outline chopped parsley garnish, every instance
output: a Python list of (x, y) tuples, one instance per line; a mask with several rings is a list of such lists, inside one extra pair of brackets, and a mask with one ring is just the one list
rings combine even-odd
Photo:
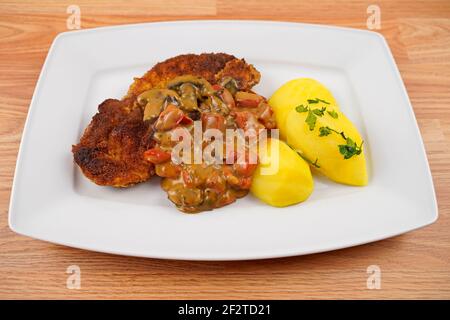
[(364, 141), (361, 142), (360, 146), (356, 146), (358, 145), (350, 138), (346, 138), (346, 144), (344, 145), (339, 145), (339, 151), (343, 156), (344, 154), (344, 159), (350, 159), (352, 156), (361, 154), (362, 150), (362, 145)]
[(308, 113), (307, 117), (306, 117), (305, 121), (309, 126), (310, 131), (314, 130), (314, 129), (316, 122), (317, 118), (313, 111), (309, 110)]
[(337, 119), (338, 117), (338, 113), (336, 111), (332, 110), (333, 111), (327, 111), (327, 112), (332, 118)]
[(310, 164), (317, 168), (321, 168), (320, 167), (318, 164), (318, 159), (317, 157), (314, 163), (312, 163)]
[(300, 105), (296, 107), (296, 111), (300, 113), (305, 112), (307, 112), (309, 110), (308, 107), (304, 107), (303, 105)]
[(334, 132), (342, 136), (342, 137), (345, 141), (347, 138), (344, 132), (340, 132), (331, 128), (327, 126), (325, 127), (320, 127), (319, 130), (319, 136), (326, 136), (330, 134), (332, 132)]
[[(308, 112), (308, 114), (305, 120), (305, 121), (309, 126), (310, 131), (314, 130), (317, 118), (317, 116), (320, 117), (324, 116), (326, 112), (332, 117), (336, 119), (338, 116), (336, 112), (334, 111), (327, 111), (327, 107), (325, 106), (321, 108), (318, 108), (312, 109), (309, 105), (305, 106), (302, 104), (295, 108), (296, 111), (300, 113)], [(329, 105), (330, 103), (324, 100), (317, 98), (313, 99), (309, 99), (307, 100), (308, 104), (316, 104), (320, 102), (324, 103)]]
[(305, 156), (298, 152), (297, 152), (307, 163), (317, 168), (320, 168), (320, 165), (318, 163), (318, 158), (313, 162), (310, 160)]
[(324, 100), (317, 98), (313, 99), (309, 99), (307, 100), (309, 104), (316, 104), (320, 102), (324, 103), (328, 105), (330, 104), (330, 103)]
[(310, 160), (304, 155), (292, 147), (290, 145), (289, 147), (295, 152), (303, 159), (309, 164), (317, 168), (321, 168), (320, 167), (318, 164), (318, 158), (313, 162)]
[[(309, 126), (309, 130), (313, 131), (315, 127), (317, 121), (317, 117), (321, 117), (325, 115), (325, 111), (331, 118), (338, 119), (338, 114), (335, 110), (328, 111), (326, 106), (320, 108), (316, 108), (312, 109), (309, 104), (317, 104), (320, 102), (329, 105), (330, 103), (324, 100), (317, 98), (314, 99), (307, 99), (308, 105), (306, 107), (302, 104), (296, 107), (295, 110), (300, 113), (304, 113), (307, 112), (305, 123)], [(330, 135), (333, 132), (341, 136), (346, 142), (346, 144), (338, 145), (339, 151), (344, 157), (344, 159), (350, 159), (352, 156), (361, 154), (364, 141), (363, 140), (359, 146), (350, 138), (346, 136), (344, 132), (340, 132), (327, 126), (323, 126), (319, 128), (319, 137), (322, 137)], [(300, 154), (307, 162), (316, 167), (320, 168), (317, 163), (318, 159), (314, 162), (312, 162)]]
[(325, 110), (326, 112), (326, 107), (324, 107), (320, 109), (313, 109), (312, 112), (316, 115), (321, 117), (322, 115), (323, 117)]
[(319, 130), (319, 137), (326, 136), (330, 134), (331, 134), (332, 130), (328, 127), (320, 127)]
[(296, 107), (295, 110), (300, 113), (308, 112), (308, 114), (305, 120), (305, 121), (309, 126), (310, 131), (314, 130), (317, 118), (317, 116), (322, 117), (326, 111), (326, 107), (312, 109), (307, 106), (305, 107), (303, 104)]

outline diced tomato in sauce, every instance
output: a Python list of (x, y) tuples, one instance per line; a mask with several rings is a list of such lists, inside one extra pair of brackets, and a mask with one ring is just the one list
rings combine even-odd
[(155, 147), (144, 152), (144, 158), (148, 161), (154, 164), (160, 164), (165, 162), (171, 159), (171, 153), (165, 151), (157, 147)]
[(238, 106), (241, 107), (256, 108), (263, 101), (262, 97), (256, 94), (248, 92), (240, 91), (238, 92), (237, 92), (235, 97)]
[(222, 115), (213, 113), (203, 113), (201, 117), (203, 130), (212, 129), (217, 129), (223, 131), (225, 130), (225, 119)]
[[(190, 213), (217, 208), (231, 203), (247, 194), (252, 182), (252, 176), (258, 163), (251, 163), (248, 150), (243, 154), (238, 154), (237, 150), (236, 141), (234, 141), (234, 148), (224, 148), (227, 162), (223, 164), (176, 164), (170, 161), (170, 153), (160, 148), (167, 148), (167, 143), (163, 144), (161, 138), (159, 146), (146, 151), (144, 155), (147, 160), (155, 164), (156, 174), (164, 178), (161, 185), (167, 193), (170, 200), (175, 203), (180, 210)], [(243, 129), (248, 137), (249, 130), (254, 129), (257, 135), (260, 129), (274, 127), (273, 113), (263, 97), (251, 92), (233, 90), (234, 95), (227, 89), (220, 85), (214, 84), (211, 86), (214, 92), (204, 91), (200, 97), (201, 87), (196, 89), (199, 109), (195, 109), (196, 117), (192, 110), (183, 108), (183, 104), (169, 103), (159, 115), (153, 126), (155, 133), (159, 135), (163, 134), (170, 138), (170, 132), (178, 126), (193, 124), (193, 119), (201, 121), (203, 130), (212, 129), (217, 129), (223, 132), (227, 129)], [(189, 127), (188, 130), (191, 135), (193, 127)]]
[(182, 124), (189, 124), (193, 122), (190, 118), (185, 115), (183, 111), (176, 106), (171, 104), (169, 104), (161, 113), (158, 118), (155, 124), (155, 129), (157, 130), (166, 131), (174, 128), (181, 123)]

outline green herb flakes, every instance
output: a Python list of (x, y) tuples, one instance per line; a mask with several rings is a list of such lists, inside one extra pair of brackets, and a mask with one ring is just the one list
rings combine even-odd
[(307, 100), (309, 104), (316, 104), (320, 102), (324, 103), (325, 104), (329, 105), (330, 103), (324, 100), (317, 98), (313, 99), (309, 99)]
[(320, 127), (319, 130), (319, 137), (328, 136), (330, 133), (331, 135), (332, 130), (328, 127)]
[(311, 111), (313, 111), (315, 115), (320, 116), (320, 117), (323, 116), (325, 111), (326, 111), (326, 107), (324, 107), (320, 109), (315, 109)]
[(305, 121), (309, 126), (310, 131), (314, 130), (314, 129), (316, 122), (317, 118), (315, 114), (311, 111), (312, 110), (308, 111), (308, 114), (305, 120)]
[(360, 146), (356, 146), (358, 145), (350, 138), (346, 138), (346, 144), (344, 145), (339, 145), (339, 151), (344, 157), (344, 159), (350, 159), (352, 156), (361, 154), (363, 141), (362, 141)]
[(303, 105), (300, 105), (296, 107), (295, 110), (300, 113), (307, 112), (309, 110), (308, 107), (304, 107)]
[(301, 157), (309, 164), (317, 168), (320, 168), (320, 165), (318, 163), (318, 158), (313, 162), (299, 152), (296, 153)]
[(338, 113), (336, 111), (332, 110), (333, 111), (327, 111), (327, 112), (332, 118), (337, 119), (338, 117)]

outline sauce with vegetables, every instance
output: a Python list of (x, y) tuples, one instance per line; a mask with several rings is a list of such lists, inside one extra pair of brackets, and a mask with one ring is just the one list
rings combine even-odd
[[(137, 103), (144, 111), (144, 121), (150, 121), (154, 130), (153, 139), (156, 143), (155, 147), (144, 152), (144, 158), (155, 165), (155, 173), (163, 179), (161, 183), (162, 187), (167, 193), (170, 200), (182, 211), (188, 213), (193, 213), (221, 207), (231, 203), (247, 194), (251, 186), (253, 172), (256, 168), (256, 164), (250, 162), (250, 151), (247, 147), (243, 155), (231, 150), (234, 161), (239, 157), (242, 161), (226, 164), (225, 159), (222, 164), (204, 162), (198, 163), (175, 163), (171, 158), (171, 151), (179, 141), (173, 141), (172, 137), (177, 129), (184, 128), (193, 140), (194, 121), (201, 121), (202, 130), (217, 129), (225, 135), (226, 129), (241, 129), (245, 131), (253, 129), (257, 132), (261, 129), (271, 129), (277, 127), (272, 110), (263, 97), (252, 92), (240, 91), (236, 80), (227, 77), (219, 84), (212, 85), (203, 78), (189, 75), (185, 75), (170, 80), (164, 88), (152, 89), (141, 94), (137, 99)], [(221, 157), (225, 158), (228, 149), (224, 145)], [(209, 141), (201, 141), (201, 148), (204, 149)]]

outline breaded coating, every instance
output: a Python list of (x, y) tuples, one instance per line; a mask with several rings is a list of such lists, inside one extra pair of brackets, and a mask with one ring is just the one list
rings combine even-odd
[(97, 184), (118, 187), (125, 187), (148, 180), (154, 173), (153, 165), (143, 159), (143, 152), (152, 147), (151, 128), (142, 119), (143, 115), (141, 108), (132, 108), (133, 100), (122, 100), (108, 99), (99, 105), (98, 111), (85, 131), (79, 143), (72, 147), (75, 162), (79, 165), (84, 175)]
[(260, 81), (260, 73), (251, 65), (246, 63), (245, 59), (236, 59), (236, 58), (227, 62), (224, 68), (215, 75), (215, 82), (219, 82), (223, 79), (229, 77), (230, 77), (237, 81), (238, 89), (245, 91), (249, 90)]
[(199, 55), (191, 54), (180, 55), (166, 60), (157, 64), (143, 76), (135, 79), (129, 89), (126, 97), (135, 97), (141, 93), (154, 87), (163, 87), (169, 80), (182, 75), (190, 75), (199, 76), (205, 79), (212, 84), (218, 83), (224, 77), (228, 76), (237, 80), (238, 90), (248, 90), (260, 81), (260, 74), (253, 66), (246, 63), (243, 59), (241, 60), (231, 55), (223, 53), (204, 53)]
[(79, 143), (72, 147), (75, 162), (79, 165), (84, 175), (98, 185), (121, 187), (125, 187), (148, 180), (154, 173), (154, 166), (144, 159), (143, 152), (153, 147), (152, 134), (152, 128), (143, 121), (143, 111), (135, 103), (137, 96), (143, 92), (156, 87), (164, 87), (168, 81), (178, 76), (187, 75), (201, 76), (212, 84), (219, 83), (225, 77), (233, 77), (239, 90), (250, 90), (252, 86), (259, 82), (260, 74), (252, 65), (248, 65), (245, 61), (223, 53), (197, 54), (180, 55), (166, 60), (157, 64), (141, 78), (136, 78), (130, 87), (126, 97), (121, 100), (107, 99), (99, 106), (98, 111), (85, 131)]

